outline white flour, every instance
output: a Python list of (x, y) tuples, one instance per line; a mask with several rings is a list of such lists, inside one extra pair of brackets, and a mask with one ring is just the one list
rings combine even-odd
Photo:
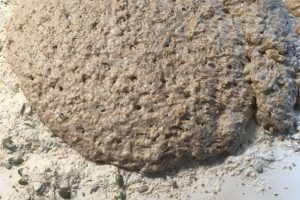
[[(253, 133), (253, 137), (248, 139), (236, 155), (225, 158), (215, 158), (201, 164), (187, 164), (187, 168), (176, 171), (164, 176), (152, 177), (147, 177), (142, 174), (120, 170), (124, 179), (125, 189), (120, 188), (116, 182), (115, 177), (119, 173), (117, 167), (106, 165), (98, 165), (85, 159), (52, 134), (35, 115), (31, 113), (29, 104), (21, 93), (15, 76), (6, 63), (0, 50), (0, 146), (0, 199), (8, 200), (47, 199), (62, 199), (63, 194), (67, 195), (69, 188), (71, 192), (71, 199), (113, 199), (117, 196), (122, 200), (122, 190), (126, 193), (126, 199), (197, 199), (201, 193), (201, 199), (218, 199), (222, 193), (222, 189), (229, 176), (236, 176), (242, 181), (241, 185), (250, 186), (255, 191), (261, 194), (270, 189), (268, 182), (264, 180), (263, 174), (268, 173), (275, 169), (286, 170), (292, 170), (297, 165), (286, 158), (292, 155), (299, 157), (300, 148), (299, 143), (300, 135), (296, 134), (291, 138), (278, 138), (270, 137), (261, 130), (253, 125), (249, 131)], [(10, 1), (0, 0), (0, 48), (4, 41), (3, 26), (5, 21), (10, 15)], [(10, 136), (17, 148), (13, 153), (2, 146), (2, 142)], [(12, 163), (18, 158), (23, 158), (23, 163)], [(28, 181), (22, 185), (18, 183), (20, 179)], [(12, 166), (11, 163), (20, 166)], [(62, 194), (64, 188), (66, 192)]]

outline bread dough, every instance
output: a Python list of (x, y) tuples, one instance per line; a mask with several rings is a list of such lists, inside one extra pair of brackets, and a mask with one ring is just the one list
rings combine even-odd
[(280, 1), (228, 0), (216, 1), (167, 0), (161, 1), (127, 0), (24, 0), (19, 3), (7, 27), (6, 57), (14, 71), (19, 77), (24, 94), (31, 103), (34, 110), (52, 131), (86, 157), (92, 160), (150, 173), (164, 170), (181, 164), (186, 160), (200, 160), (223, 153), (233, 153), (239, 146), (248, 124), (253, 117), (259, 124), (272, 133), (286, 133), (293, 130), (295, 121), (291, 116), (296, 99), (296, 85), (292, 76), (294, 68), (287, 64), (286, 43), (287, 28), (286, 23), (288, 16)]

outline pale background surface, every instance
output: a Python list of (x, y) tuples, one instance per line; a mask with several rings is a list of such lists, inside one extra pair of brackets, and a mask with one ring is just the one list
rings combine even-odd
[[(289, 140), (285, 142), (275, 141), (271, 147), (266, 147), (265, 142), (257, 142), (257, 144), (247, 148), (245, 154), (239, 155), (236, 161), (240, 165), (244, 165), (241, 161), (247, 156), (247, 152), (252, 150), (254, 154), (249, 154), (252, 160), (256, 159), (261, 162), (262, 155), (258, 155), (260, 151), (273, 152), (276, 160), (267, 165), (263, 165), (263, 173), (258, 173), (256, 177), (248, 178), (243, 174), (247, 169), (247, 164), (241, 168), (241, 175), (231, 176), (238, 169), (224, 170), (224, 164), (208, 169), (200, 167), (189, 172), (180, 172), (178, 176), (152, 179), (148, 178), (143, 178), (140, 174), (127, 172), (122, 172), (125, 178), (128, 196), (128, 199), (178, 199), (210, 200), (274, 200), (278, 199), (285, 200), (300, 200), (300, 153), (296, 150), (300, 149), (298, 133), (296, 140)], [(10, 170), (6, 169), (3, 163), (10, 155), (0, 146), (0, 195), (3, 200), (24, 200), (29, 198), (29, 193), (34, 193), (39, 182), (50, 177), (38, 176), (39, 172), (43, 176), (43, 169), (49, 167), (59, 174), (56, 184), (60, 185), (65, 183), (60, 179), (65, 174), (72, 174), (65, 179), (71, 181), (80, 181), (77, 193), (71, 199), (89, 199), (87, 200), (111, 199), (118, 191), (115, 185), (114, 180), (117, 169), (111, 166), (98, 166), (85, 160), (69, 147), (61, 143), (59, 139), (55, 138), (46, 130), (40, 122), (35, 130), (31, 130), (24, 126), (24, 120), (17, 116), (22, 105), (26, 101), (21, 93), (17, 93), (13, 91), (16, 87), (15, 82), (15, 77), (9, 70), (0, 50), (0, 140), (11, 134), (20, 138), (16, 137), (16, 142), (22, 143), (27, 140), (32, 140), (32, 143), (36, 146), (33, 153), (24, 154), (25, 163), (19, 167), (28, 167), (32, 179), (29, 187), (20, 186), (17, 181), (21, 178), (17, 172), (18, 167), (14, 167)], [(10, 1), (6, 0), (0, 0), (0, 45), (4, 38), (2, 26), (10, 14), (10, 10), (8, 6)], [(149, 188), (148, 192), (142, 193), (136, 192), (136, 189), (144, 184), (148, 184)], [(90, 190), (96, 182), (100, 187), (97, 192), (90, 194)], [(169, 180), (175, 180), (178, 184), (179, 188), (171, 188)], [(54, 194), (50, 194), (44, 199), (62, 199)], [(197, 178), (189, 186), (190, 173)], [(81, 196), (82, 192), (86, 193), (85, 197)], [(205, 182), (206, 187), (200, 187)], [(81, 178), (76, 179), (77, 175)], [(215, 190), (217, 193), (213, 194)]]

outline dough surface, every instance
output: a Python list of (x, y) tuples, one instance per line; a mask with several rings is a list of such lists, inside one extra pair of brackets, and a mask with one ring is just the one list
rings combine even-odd
[(233, 153), (239, 146), (250, 121), (254, 117), (257, 123), (271, 132), (288, 132), (293, 130), (295, 121), (290, 115), (296, 100), (296, 86), (292, 77), (293, 67), (289, 65), (286, 46), (286, 36), (289, 30), (287, 23), (288, 15), (279, 1), (216, 1), (169, 0), (159, 1), (129, 0), (24, 0), (18, 5), (7, 28), (6, 56), (14, 71), (19, 77), (24, 94), (40, 117), (54, 133), (86, 157), (92, 160), (150, 173), (164, 170), (180, 164), (185, 160), (200, 160), (223, 153)]

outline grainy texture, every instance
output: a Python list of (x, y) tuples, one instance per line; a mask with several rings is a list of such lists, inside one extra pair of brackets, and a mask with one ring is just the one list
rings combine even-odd
[(296, 17), (297, 17), (298, 25), (296, 29), (296, 31), (299, 35), (300, 33), (300, 23), (299, 25), (300, 17), (300, 0), (283, 0), (284, 3), (287, 8), (291, 13), (292, 14)]
[(287, 132), (294, 128), (294, 120), (290, 115), (296, 100), (296, 85), (292, 77), (294, 68), (289, 65), (285, 38), (289, 28), (287, 15), (279, 1), (192, 1), (184, 0), (148, 1), (134, 0), (92, 1), (25, 0), (21, 2), (7, 28), (8, 32), (6, 50), (7, 59), (20, 79), (22, 90), (40, 117), (53, 132), (89, 159), (147, 172), (161, 171), (186, 160), (194, 159), (199, 160), (225, 152), (231, 152), (238, 148), (250, 119), (254, 116), (259, 124), (272, 132)]

